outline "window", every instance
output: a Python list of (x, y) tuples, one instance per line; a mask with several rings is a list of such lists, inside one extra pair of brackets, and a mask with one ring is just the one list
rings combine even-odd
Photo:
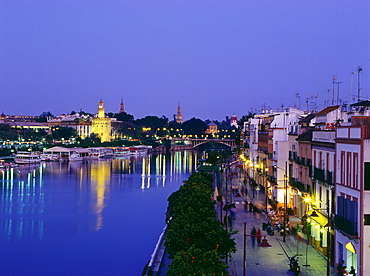
[(364, 225), (370, 225), (370, 214), (364, 214)]
[(365, 162), (364, 167), (364, 189), (366, 190), (370, 190), (370, 162)]
[(350, 186), (352, 186), (351, 171), (351, 153), (349, 152), (347, 152), (347, 162), (346, 166), (347, 164), (346, 173), (347, 171), (346, 186), (352, 187)]
[(341, 151), (341, 156), (340, 163), (341, 161), (340, 167), (341, 171), (340, 174), (341, 172), (341, 176), (340, 183), (343, 185), (345, 185), (345, 152), (343, 151)]
[(358, 189), (358, 153), (354, 153), (353, 160), (353, 188)]

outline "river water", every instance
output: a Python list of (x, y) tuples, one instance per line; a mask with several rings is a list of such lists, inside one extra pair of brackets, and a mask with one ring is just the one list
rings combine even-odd
[(201, 156), (199, 152), (186, 151), (173, 153), (169, 155), (153, 155), (98, 161), (61, 163), (57, 162), (22, 166), (6, 171), (0, 171), (0, 243), (0, 275), (126, 275), (131, 276), (140, 275), (152, 252), (165, 224), (165, 214), (168, 196), (179, 188), (183, 181), (195, 170), (197, 161)]

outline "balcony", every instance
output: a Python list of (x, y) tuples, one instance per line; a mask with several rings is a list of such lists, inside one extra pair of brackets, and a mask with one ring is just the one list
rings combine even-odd
[(304, 193), (307, 192), (309, 192), (309, 189), (308, 186), (306, 190), (306, 185), (299, 181), (297, 181), (297, 179), (293, 177), (289, 177), (289, 185), (294, 188), (295, 188)]
[(311, 159), (307, 158), (306, 162), (306, 166), (309, 167), (311, 166)]
[(277, 180), (275, 176), (271, 175), (267, 175), (267, 180), (273, 184), (276, 184), (277, 182)]
[(335, 140), (335, 131), (330, 131), (326, 130), (322, 131), (316, 130), (312, 132), (314, 133), (313, 134), (312, 141), (318, 142), (331, 143), (335, 143), (334, 138)]
[(349, 220), (337, 215), (336, 214), (334, 221), (335, 225), (334, 223), (335, 228), (343, 232), (349, 236), (356, 237), (358, 236), (358, 232), (357, 227), (358, 229), (358, 223), (354, 223)]
[(314, 167), (314, 179), (318, 180), (324, 183), (326, 183), (332, 185), (333, 185), (333, 172), (332, 172), (325, 170)]
[(301, 157), (297, 156), (296, 163), (300, 165), (306, 166), (306, 158), (305, 157)]

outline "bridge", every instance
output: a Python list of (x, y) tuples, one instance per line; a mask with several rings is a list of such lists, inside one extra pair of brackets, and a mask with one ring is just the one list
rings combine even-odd
[(180, 138), (175, 138), (171, 140), (171, 150), (191, 149), (195, 149), (200, 146), (209, 143), (217, 143), (225, 145), (231, 148), (235, 147), (236, 146), (235, 141), (234, 139), (199, 139), (193, 138), (195, 139), (189, 138), (184, 139)]

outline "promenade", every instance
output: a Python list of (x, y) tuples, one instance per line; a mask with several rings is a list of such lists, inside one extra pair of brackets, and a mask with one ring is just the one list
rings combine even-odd
[[(262, 230), (262, 223), (267, 221), (264, 214), (249, 212), (248, 208), (245, 209), (244, 200), (250, 201), (256, 206), (264, 206), (265, 195), (256, 191), (254, 197), (249, 194), (239, 197), (233, 196), (233, 202), (236, 206), (236, 213), (235, 218), (232, 222), (232, 229), (239, 232), (232, 237), (236, 240), (237, 252), (232, 255), (232, 260), (228, 262), (229, 266), (230, 275), (237, 276), (243, 276), (244, 244), (244, 223), (246, 223), (246, 234), (250, 235), (253, 227), (261, 229), (262, 235), (266, 235), (267, 240), (271, 247), (265, 247), (253, 246), (251, 237), (246, 236), (246, 275), (260, 276), (273, 275), (294, 275), (289, 270), (289, 257), (297, 254), (302, 276), (310, 275), (315, 276), (327, 275), (327, 262), (325, 258), (310, 245), (304, 241), (296, 239), (294, 235), (287, 235), (284, 243), (282, 235), (276, 231), (274, 236), (269, 236), (266, 232)], [(242, 179), (232, 179), (232, 185), (241, 187), (242, 183)], [(331, 267), (330, 275), (336, 275)]]
[[(275, 236), (268, 235), (262, 228), (262, 223), (267, 222), (267, 217), (262, 213), (249, 212), (249, 208), (245, 208), (244, 200), (251, 202), (256, 206), (262, 209), (265, 204), (265, 195), (259, 191), (255, 191), (254, 196), (250, 192), (238, 197), (231, 192), (231, 186), (242, 188), (243, 182), (241, 178), (235, 178), (230, 181), (228, 199), (232, 198), (232, 203), (235, 203), (236, 208), (235, 217), (232, 221), (231, 231), (237, 230), (239, 232), (232, 236), (235, 240), (237, 250), (228, 261), (230, 276), (244, 276), (244, 226), (246, 223), (246, 235), (250, 235), (253, 227), (261, 229), (262, 236), (266, 236), (266, 238), (271, 247), (259, 247), (256, 242), (254, 247), (250, 236), (246, 236), (246, 271), (245, 275), (256, 276), (275, 276), (294, 275), (289, 269), (289, 257), (297, 254), (299, 264), (301, 268), (300, 276), (327, 276), (327, 262), (325, 257), (324, 257), (310, 245), (300, 238), (298, 241), (294, 235), (287, 235), (284, 243), (283, 236), (275, 230)], [(171, 261), (166, 253), (161, 261), (159, 271), (150, 275), (165, 276)], [(330, 267), (330, 276), (338, 275)], [(216, 209), (219, 218), (220, 206), (218, 202)], [(298, 220), (294, 216), (290, 216), (290, 221)], [(247, 191), (251, 191), (249, 186)], [(225, 210), (222, 215), (225, 216)]]

